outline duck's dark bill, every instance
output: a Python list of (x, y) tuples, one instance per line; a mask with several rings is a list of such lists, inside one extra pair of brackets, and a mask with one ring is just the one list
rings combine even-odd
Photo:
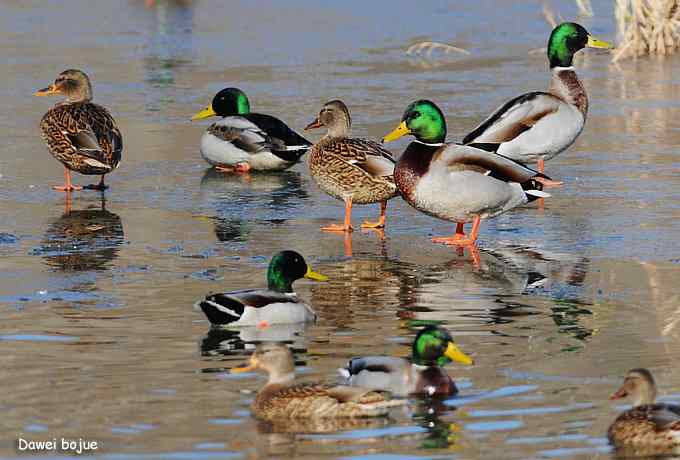
[(316, 119), (305, 127), (304, 129), (305, 131), (322, 127), (323, 125), (319, 120), (318, 118)]
[(48, 96), (53, 95), (60, 94), (60, 91), (54, 86), (56, 85), (50, 85), (49, 87), (43, 88), (39, 90), (34, 93), (34, 96)]

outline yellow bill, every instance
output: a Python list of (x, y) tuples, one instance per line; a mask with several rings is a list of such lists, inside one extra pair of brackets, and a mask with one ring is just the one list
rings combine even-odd
[(468, 356), (461, 351), (453, 342), (449, 342), (448, 346), (444, 354), (447, 357), (452, 360), (463, 364), (470, 365), (474, 363), (473, 359)]
[(208, 118), (217, 115), (213, 109), (211, 103), (209, 106), (193, 115), (191, 119), (192, 120), (199, 120)]
[(328, 277), (312, 270), (313, 269), (309, 266), (308, 265), (307, 271), (304, 276), (305, 278), (317, 281), (327, 281)]
[(231, 369), (231, 373), (241, 373), (253, 371), (257, 369), (258, 367), (258, 361), (253, 357), (251, 357), (249, 361), (248, 365), (237, 367)]
[(53, 84), (45, 88), (43, 88), (39, 90), (34, 93), (34, 96), (49, 96), (54, 95), (61, 94), (61, 91)]
[(613, 45), (608, 42), (600, 40), (590, 35), (588, 35), (588, 40), (586, 46), (591, 48), (606, 49), (612, 49)]
[(410, 133), (409, 129), (406, 125), (406, 121), (402, 121), (397, 128), (392, 131), (385, 136), (382, 140), (383, 143), (393, 141), (401, 137)]

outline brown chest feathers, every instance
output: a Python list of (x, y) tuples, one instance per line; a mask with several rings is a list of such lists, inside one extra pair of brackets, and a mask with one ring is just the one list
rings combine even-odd
[(577, 107), (580, 112), (586, 117), (588, 109), (588, 98), (585, 90), (575, 71), (571, 68), (557, 68), (553, 70), (553, 77), (550, 83), (548, 92), (554, 95)]

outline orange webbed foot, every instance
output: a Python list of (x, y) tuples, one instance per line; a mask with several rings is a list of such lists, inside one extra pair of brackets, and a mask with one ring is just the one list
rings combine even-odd
[(545, 188), (550, 188), (562, 186), (565, 183), (562, 181), (558, 181), (541, 177), (535, 177), (534, 179), (538, 182), (542, 184)]
[(382, 229), (386, 226), (384, 221), (370, 222), (372, 221), (364, 221), (361, 226), (362, 228), (371, 229)]
[(53, 189), (57, 191), (66, 192), (79, 191), (83, 190), (83, 187), (79, 186), (67, 185), (63, 185), (65, 186), (53, 186)]
[(338, 224), (334, 224), (327, 226), (321, 227), (322, 232), (323, 231), (338, 232), (351, 232), (353, 231), (353, 227), (351, 225), (349, 226)]
[(455, 234), (454, 236), (448, 237), (436, 237), (431, 240), (434, 243), (439, 243), (448, 245), (459, 246), (473, 246), (476, 244), (476, 240), (467, 237), (463, 234)]

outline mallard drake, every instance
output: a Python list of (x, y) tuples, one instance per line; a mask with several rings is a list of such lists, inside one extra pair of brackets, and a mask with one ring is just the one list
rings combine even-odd
[(248, 365), (244, 367), (233, 368), (230, 372), (237, 373), (261, 369), (269, 374), (268, 382), (258, 393), (252, 405), (252, 411), (257, 418), (268, 420), (312, 418), (374, 417), (387, 415), (389, 408), (404, 404), (404, 401), (390, 400), (378, 392), (358, 387), (330, 385), (314, 382), (295, 382), (295, 368), (292, 352), (283, 344), (260, 344), (251, 356)]
[(448, 396), (456, 394), (458, 390), (454, 382), (441, 366), (451, 361), (456, 361), (468, 365), (473, 364), (473, 360), (459, 349), (448, 332), (441, 327), (429, 326), (420, 331), (413, 342), (411, 359), (383, 356), (370, 356), (351, 359), (346, 368), (339, 369), (340, 374), (345, 378), (348, 384), (376, 390), (390, 391), (394, 396), (404, 397), (410, 394), (423, 394), (429, 396)]
[[(418, 210), (441, 219), (457, 222), (455, 236), (433, 238), (432, 242), (463, 246), (475, 244), (478, 235), (480, 219), (493, 217), (526, 203), (549, 195), (541, 191), (544, 184), (552, 182), (539, 173), (503, 156), (469, 146), (445, 143), (446, 123), (443, 114), (437, 105), (428, 100), (419, 100), (409, 105), (403, 115), (399, 126), (382, 140), (388, 142), (409, 134), (417, 138), (407, 148), (398, 161), (394, 174), (396, 185), (406, 201)], [(463, 223), (473, 221), (471, 233), (467, 238), (463, 230)]]
[(287, 250), (276, 254), (270, 262), (267, 273), (268, 289), (248, 289), (208, 295), (208, 296), (194, 305), (203, 311), (212, 325), (221, 326), (252, 326), (265, 327), (272, 324), (288, 324), (315, 321), (316, 315), (309, 305), (303, 302), (293, 291), (292, 284), (296, 279), (305, 278), (318, 281), (326, 281), (327, 277), (313, 271), (300, 254), (294, 251)]
[(609, 43), (594, 38), (581, 25), (574, 23), (562, 23), (554, 28), (549, 38), (547, 52), (552, 74), (552, 78), (547, 92), (536, 91), (523, 94), (505, 103), (464, 138), (463, 143), (494, 152), (525, 164), (538, 162), (538, 171), (544, 173), (544, 161), (551, 159), (569, 147), (576, 139), (583, 129), (588, 109), (588, 96), (573, 67), (573, 55), (584, 47), (597, 48), (612, 48)]
[(250, 112), (250, 103), (244, 92), (237, 88), (225, 88), (215, 95), (210, 105), (193, 116), (191, 120), (199, 120), (221, 115), (222, 119), (212, 124), (202, 136), (200, 149), (202, 157), (216, 169), (225, 172), (247, 172), (251, 170), (284, 170), (294, 165), (312, 144), (307, 140), (289, 128), (283, 121), (269, 115)]
[(611, 444), (618, 448), (635, 451), (639, 454), (650, 455), (658, 455), (672, 453), (680, 454), (680, 406), (655, 402), (657, 392), (655, 382), (650, 372), (646, 368), (631, 369), (626, 375), (622, 386), (609, 399), (620, 399), (629, 396), (633, 397), (633, 407), (619, 415), (608, 429), (608, 437)]
[(362, 228), (384, 228), (387, 200), (395, 196), (397, 192), (393, 177), (395, 162), (390, 152), (377, 143), (369, 140), (350, 137), (351, 119), (347, 106), (341, 100), (334, 100), (324, 104), (317, 118), (304, 129), (309, 130), (325, 126), (328, 133), (312, 146), (309, 157), (310, 175), (325, 193), (345, 203), (345, 218), (343, 224), (323, 227), (322, 230), (349, 232), (353, 230), (351, 223), (351, 210), (353, 204), (368, 204), (380, 202), (380, 219), (376, 222), (363, 222)]
[(60, 73), (53, 84), (36, 92), (36, 96), (64, 95), (66, 100), (58, 103), (43, 116), (40, 123), (41, 134), (51, 154), (65, 166), (65, 186), (55, 186), (54, 190), (65, 191), (82, 190), (83, 187), (72, 185), (70, 171), (74, 171), (87, 175), (102, 175), (98, 185), (89, 185), (84, 188), (102, 190), (107, 188), (104, 182), (104, 176), (116, 169), (121, 159), (123, 147), (122, 136), (114, 119), (106, 108), (91, 102), (93, 97), (92, 87), (88, 76), (82, 71), (75, 69), (69, 69)]

